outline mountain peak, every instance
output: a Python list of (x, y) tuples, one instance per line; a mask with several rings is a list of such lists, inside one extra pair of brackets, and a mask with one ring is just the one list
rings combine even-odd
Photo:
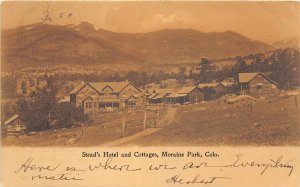
[(252, 40), (240, 34), (230, 30), (225, 32), (216, 32), (206, 33), (191, 29), (167, 29), (145, 33), (119, 33), (107, 31), (87, 22), (79, 22), (81, 23), (66, 25), (57, 25), (37, 24), (29, 25), (17, 28), (13, 31), (3, 32), (2, 38), (3, 44), (3, 54), (8, 62), (13, 62), (24, 61), (25, 57), (27, 62), (63, 62), (90, 63), (136, 63), (141, 62), (164, 63), (176, 63), (197, 62), (204, 56), (211, 59), (217, 59), (250, 54), (270, 50), (270, 46), (261, 42)]
[(100, 30), (101, 28), (88, 22), (84, 21), (82, 22), (80, 22), (73, 25), (74, 27), (85, 30)]
[(237, 33), (231, 30), (227, 30), (227, 31), (224, 32), (227, 33)]
[[(222, 33), (230, 35), (242, 36), (242, 35), (236, 32), (231, 30), (228, 30)], [(243, 37), (245, 37), (244, 35)]]

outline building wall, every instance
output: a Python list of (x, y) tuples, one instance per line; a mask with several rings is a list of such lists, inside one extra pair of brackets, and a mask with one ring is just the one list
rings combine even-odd
[(19, 118), (16, 119), (11, 122), (12, 123), (7, 124), (5, 130), (7, 135), (18, 135), (25, 134), (27, 127), (25, 122)]
[(259, 96), (275, 95), (279, 93), (279, 89), (278, 89), (277, 85), (276, 85), (268, 80), (264, 77), (262, 75), (258, 75), (250, 82), (249, 87), (250, 91), (250, 95), (258, 97)]
[[(119, 95), (121, 102), (122, 107), (127, 107), (128, 104), (128, 107), (132, 107), (132, 105), (137, 106), (141, 106), (143, 103), (142, 93), (135, 87), (131, 84), (130, 84), (124, 88), (119, 94)], [(133, 96), (135, 97), (130, 97)], [(134, 101), (134, 105), (133, 103)]]
[(188, 102), (194, 103), (195, 102), (199, 102), (203, 100), (203, 94), (200, 89), (197, 88), (195, 89), (191, 92), (188, 94)]
[[(108, 107), (115, 108), (123, 108), (128, 107), (139, 106), (141, 105), (143, 100), (142, 99), (140, 91), (130, 84), (123, 89), (120, 93), (116, 93), (108, 87), (107, 87), (99, 94), (94, 88), (87, 84), (78, 92), (75, 96), (71, 94), (72, 101), (76, 99), (76, 106), (79, 107), (83, 107), (85, 112), (94, 112)], [(133, 96), (135, 97), (130, 97)]]
[(97, 97), (100, 97), (97, 95), (99, 95), (97, 91), (92, 88), (92, 87), (87, 84), (87, 85), (83, 86), (85, 87), (81, 89), (76, 95), (76, 106), (79, 107), (83, 107), (82, 104), (83, 100), (84, 100), (88, 97), (89, 97), (93, 98), (94, 102), (97, 102)]

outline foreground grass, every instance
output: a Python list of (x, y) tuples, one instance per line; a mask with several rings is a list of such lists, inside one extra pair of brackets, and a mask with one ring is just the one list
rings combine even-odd
[[(210, 102), (176, 107), (176, 113), (172, 123), (153, 134), (146, 136), (125, 144), (125, 146), (137, 145), (140, 146), (223, 146), (284, 146), (289, 145), (300, 146), (300, 106), (296, 107), (294, 97), (283, 98), (277, 97), (276, 98), (268, 99), (255, 102), (252, 111), (249, 102), (233, 104), (226, 104), (223, 102)], [(42, 133), (42, 137), (38, 134), (30, 136), (25, 136), (17, 138), (2, 138), (2, 146), (77, 146), (87, 147), (88, 146), (98, 146), (105, 143), (120, 139), (122, 135), (121, 121), (121, 116), (126, 112), (128, 123), (134, 124), (128, 127), (126, 136), (130, 136), (144, 130), (142, 124), (144, 113), (141, 111), (128, 112), (124, 111), (120, 112), (98, 114), (93, 117), (93, 122), (85, 126), (83, 136), (80, 127), (60, 130), (56, 132), (50, 131), (46, 131)], [(78, 138), (77, 142), (71, 145), (67, 143), (70, 138)], [(157, 118), (154, 114), (148, 117), (153, 118)], [(134, 125), (137, 121), (139, 125)]]
[(127, 145), (152, 146), (219, 146), (223, 145), (232, 146), (271, 146), (300, 145), (300, 106), (296, 107), (294, 97), (284, 98), (275, 97), (277, 98), (262, 100), (254, 103), (252, 112), (249, 103), (241, 103), (232, 105), (228, 104), (215, 102), (195, 105), (191, 105), (183, 106), (178, 108), (176, 117), (171, 125), (165, 127), (160, 131), (156, 133), (130, 143)]
[[(42, 146), (40, 147), (49, 146), (80, 146), (84, 147), (91, 146), (97, 146), (114, 140), (121, 139), (122, 135), (122, 116), (126, 116), (127, 123), (126, 136), (130, 136), (142, 131), (143, 131), (143, 126), (142, 122), (145, 114), (141, 111), (118, 111), (120, 112), (107, 113), (103, 113), (91, 115), (92, 120), (89, 124), (85, 124), (83, 128), (83, 135), (82, 132), (82, 128), (78, 127), (65, 129), (61, 129), (56, 131), (51, 130), (43, 131), (40, 136), (40, 132), (34, 135), (17, 137), (8, 137), (2, 138), (2, 146)], [(70, 145), (67, 141), (71, 139), (76, 139), (77, 141)], [(154, 116), (148, 115), (149, 119)]]

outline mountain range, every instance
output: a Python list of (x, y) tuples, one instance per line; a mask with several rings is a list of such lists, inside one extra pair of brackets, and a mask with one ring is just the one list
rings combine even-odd
[(204, 57), (214, 59), (246, 55), (271, 50), (284, 44), (284, 42), (278, 43), (274, 46), (266, 44), (260, 41), (254, 40), (232, 31), (220, 32), (212, 32), (206, 33), (190, 29), (167, 29), (145, 33), (118, 33), (106, 30), (86, 22), (82, 22), (77, 24), (61, 25), (51, 25), (39, 23), (8, 29), (2, 29), (2, 62), (5, 64), (23, 64), (30, 65), (58, 63), (86, 64), (95, 63), (99, 64), (108, 63), (143, 64), (188, 63), (200, 61)]
[(296, 37), (294, 37), (283, 40), (278, 41), (271, 45), (273, 46), (273, 47), (277, 49), (278, 48), (299, 48), (300, 46), (300, 36)]

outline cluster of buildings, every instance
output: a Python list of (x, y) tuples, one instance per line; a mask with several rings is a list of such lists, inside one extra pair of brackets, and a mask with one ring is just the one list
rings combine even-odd
[(76, 87), (70, 94), (70, 102), (74, 103), (78, 107), (82, 107), (85, 111), (89, 112), (93, 111), (94, 112), (102, 109), (111, 108), (129, 108), (137, 106), (141, 106), (143, 102), (142, 91), (131, 83), (126, 81), (127, 82), (89, 82), (83, 83)]
[(201, 90), (196, 86), (191, 86), (187, 87), (182, 87), (178, 89), (167, 88), (157, 89), (147, 89), (146, 92), (146, 97), (149, 104), (166, 103), (173, 104), (177, 103), (181, 104), (188, 103), (192, 103), (199, 102), (203, 100), (203, 94)]
[[(142, 106), (145, 104), (179, 104), (200, 102), (204, 100), (203, 88), (210, 87), (219, 92), (235, 83), (232, 82), (208, 83), (202, 83), (192, 86), (186, 86), (174, 88), (148, 88), (144, 90), (127, 81), (123, 82), (83, 82), (72, 90), (69, 96), (62, 102), (72, 102), (78, 107), (83, 108), (85, 113), (95, 112), (110, 108), (111, 109), (119, 109), (132, 108)], [(238, 84), (240, 88), (240, 94), (245, 94), (257, 97), (275, 95), (279, 94), (278, 84), (267, 76), (261, 73), (239, 73), (239, 80)], [(5, 124), (9, 132), (15, 133), (18, 132), (23, 132), (25, 127), (25, 122), (20, 116), (16, 115), (6, 121)]]
[[(155, 87), (142, 90), (131, 83), (126, 81), (127, 82), (89, 82), (83, 83), (76, 87), (70, 94), (69, 101), (76, 104), (77, 107), (81, 107), (88, 112), (93, 111), (93, 112), (108, 108), (130, 108), (147, 104), (179, 104), (200, 102), (204, 100), (203, 88), (208, 87), (214, 89), (216, 93), (224, 93), (224, 90), (236, 83), (229, 81), (214, 83), (200, 83), (193, 86), (185, 86), (177, 87), (173, 86), (166, 88), (159, 88)], [(271, 95), (275, 95), (279, 93), (278, 84), (262, 73), (240, 73), (239, 78), (240, 94), (248, 94), (257, 97)], [(170, 80), (171, 85), (176, 85), (175, 81)]]

